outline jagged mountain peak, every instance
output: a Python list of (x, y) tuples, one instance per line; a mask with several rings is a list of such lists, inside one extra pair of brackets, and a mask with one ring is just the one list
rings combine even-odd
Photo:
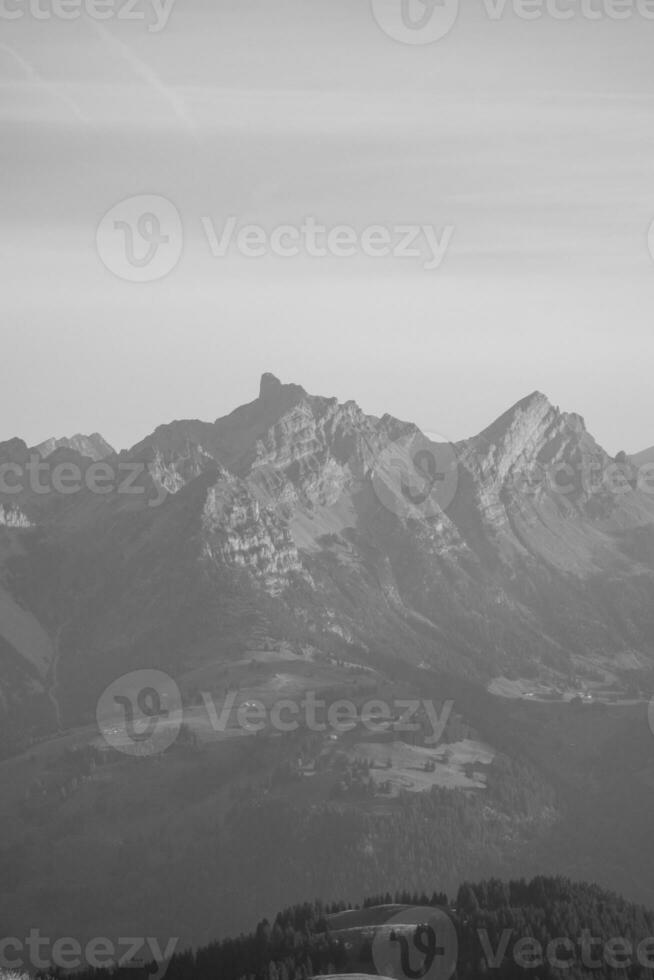
[(500, 473), (505, 472), (520, 460), (533, 461), (543, 453), (547, 454), (558, 450), (563, 442), (575, 451), (582, 449), (602, 453), (601, 449), (587, 432), (584, 420), (579, 414), (563, 412), (548, 399), (542, 392), (534, 391), (511, 407), (479, 434), (461, 445), (464, 452), (473, 452), (481, 459), (492, 463)]
[(44, 458), (51, 456), (57, 449), (69, 449), (93, 460), (98, 461), (115, 454), (115, 450), (103, 437), (100, 433), (96, 432), (89, 435), (77, 433), (71, 437), (50, 438), (32, 448)]
[(518, 402), (518, 405), (527, 407), (545, 402), (551, 405), (549, 398), (544, 393), (539, 390), (534, 390)]
[(478, 443), (499, 444), (509, 434), (519, 429), (541, 424), (547, 418), (559, 413), (558, 409), (550, 402), (546, 395), (538, 391), (534, 391), (513, 405), (488, 426), (473, 440)]
[[(489, 677), (547, 655), (567, 673), (566, 649), (581, 656), (586, 638), (607, 657), (628, 644), (649, 652), (654, 590), (654, 501), (636, 488), (614, 495), (599, 485), (585, 461), (605, 461), (579, 416), (564, 414), (539, 391), (524, 397), (477, 437), (442, 451), (410, 422), (365, 414), (354, 402), (313, 395), (266, 372), (252, 392), (253, 400), (214, 422), (181, 419), (160, 427), (117, 461), (144, 464), (153, 484), (169, 493), (123, 494), (32, 494), (28, 483), (18, 511), (13, 497), (0, 501), (0, 544), (17, 548), (34, 537), (32, 596), (36, 596), (47, 617), (52, 604), (62, 602), (61, 622), (73, 618), (80, 646), (114, 652), (116, 625), (120, 620), (135, 664), (151, 639), (164, 631), (180, 638), (180, 647), (224, 633), (223, 618), (240, 649), (251, 643), (250, 609), (267, 617), (266, 630), (314, 643), (322, 637), (371, 650), (406, 650), (406, 658), (426, 659)], [(63, 566), (67, 584), (88, 579), (88, 610), (67, 607), (70, 591), (51, 575), (50, 540), (69, 549)], [(627, 625), (617, 624), (606, 595), (624, 614)], [(95, 595), (102, 586), (106, 592), (100, 618)], [(16, 439), (4, 446), (28, 454), (25, 444)], [(89, 562), (89, 574), (80, 574), (80, 555)], [(30, 523), (42, 528), (41, 538), (30, 534)], [(69, 677), (80, 664), (70, 659)]]
[(304, 399), (310, 398), (305, 389), (299, 385), (282, 383), (273, 373), (267, 372), (261, 375), (258, 397), (253, 401), (238, 407), (227, 415), (216, 419), (214, 425), (224, 430), (247, 425), (257, 419), (258, 427), (268, 424), (272, 425), (286, 412), (294, 407)]
[(259, 393), (259, 400), (264, 403), (268, 404), (277, 402), (281, 399), (292, 397), (300, 398), (305, 397), (307, 393), (303, 387), (293, 384), (283, 384), (273, 373), (266, 372), (261, 375)]
[(27, 444), (21, 438), (16, 437), (0, 442), (0, 461), (5, 461), (14, 459), (17, 455), (21, 457), (27, 453)]
[(643, 465), (654, 462), (654, 446), (651, 447), (631, 456), (630, 459), (638, 465)]
[(267, 388), (271, 388), (276, 389), (281, 387), (281, 382), (278, 377), (271, 372), (264, 372), (261, 377), (260, 382), (260, 397), (264, 397)]

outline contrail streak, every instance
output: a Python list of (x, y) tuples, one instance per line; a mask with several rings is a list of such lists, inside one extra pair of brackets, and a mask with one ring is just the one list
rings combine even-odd
[(92, 25), (108, 48), (123, 58), (129, 65), (136, 75), (140, 78), (166, 102), (175, 116), (193, 136), (197, 140), (197, 131), (194, 123), (189, 115), (183, 99), (165, 83), (153, 68), (145, 62), (126, 44), (109, 31), (104, 25), (96, 21), (92, 21)]
[(60, 90), (58, 86), (54, 83), (45, 79), (32, 64), (23, 57), (12, 47), (6, 43), (0, 42), (0, 49), (10, 55), (16, 63), (23, 71), (28, 78), (47, 91), (57, 100), (64, 103), (74, 115), (76, 119), (86, 125), (91, 125), (90, 121), (83, 113), (74, 101), (70, 97)]

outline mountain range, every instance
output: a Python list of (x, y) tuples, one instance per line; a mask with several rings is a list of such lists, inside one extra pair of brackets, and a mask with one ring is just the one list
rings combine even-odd
[(631, 457), (631, 461), (636, 464), (639, 465), (649, 464), (654, 462), (654, 446), (635, 454)]
[(87, 435), (79, 433), (71, 437), (51, 438), (34, 447), (34, 451), (44, 458), (48, 457), (58, 449), (67, 448), (75, 451), (82, 456), (88, 457), (95, 461), (101, 460), (114, 454), (115, 451), (98, 432)]
[[(312, 893), (328, 901), (400, 888), (455, 890), (467, 878), (561, 873), (619, 888), (635, 900), (654, 902), (650, 821), (654, 782), (651, 711), (646, 702), (654, 686), (654, 507), (646, 465), (603, 451), (577, 414), (563, 412), (537, 391), (521, 400), (475, 437), (455, 443), (436, 442), (410, 422), (365, 414), (355, 403), (317, 396), (266, 373), (253, 400), (217, 421), (179, 420), (162, 425), (130, 449), (104, 456), (79, 440), (38, 451), (17, 438), (0, 444), (0, 881), (0, 914), (11, 936), (27, 935), (34, 921), (50, 936), (174, 936), (194, 947), (253, 927), (257, 920)], [(362, 710), (371, 697), (386, 706), (416, 698), (446, 720), (436, 745), (426, 741), (427, 730), (373, 734), (362, 723), (344, 735), (309, 728), (282, 734), (272, 724), (255, 736), (232, 716), (224, 729), (214, 727), (208, 703), (219, 713), (231, 693), (242, 705), (263, 704), (268, 719), (280, 704), (295, 705), (311, 691), (331, 706), (345, 698)], [(172, 676), (180, 689), (184, 723), (165, 751), (143, 756), (124, 753), (99, 732), (95, 706), (122, 674), (153, 667)]]
[[(410, 422), (367, 415), (354, 403), (313, 395), (264, 373), (257, 398), (217, 421), (179, 420), (162, 425), (131, 449), (116, 454), (99, 434), (48, 441), (31, 451), (20, 438), (0, 444), (0, 462), (10, 474), (0, 494), (0, 701), (8, 712), (29, 702), (45, 730), (90, 718), (99, 690), (121, 672), (143, 666), (159, 666), (181, 679), (218, 657), (234, 657), (267, 641), (302, 643), (361, 664), (396, 663), (446, 670), (500, 691), (517, 684), (580, 688), (598, 682), (618, 693), (633, 692), (654, 676), (654, 496), (631, 462), (617, 464), (593, 439), (579, 415), (562, 412), (537, 391), (519, 402), (475, 437), (453, 444), (435, 443)], [(40, 490), (26, 478), (25, 467), (34, 451), (43, 459)], [(57, 468), (80, 475), (77, 491), (55, 489)]]

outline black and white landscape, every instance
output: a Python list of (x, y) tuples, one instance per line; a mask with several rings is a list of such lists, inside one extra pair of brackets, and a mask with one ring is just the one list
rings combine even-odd
[(0, 0), (2, 336), (0, 438), (0, 980), (334, 980), (460, 980), (651, 977), (654, 963), (654, 430), (650, 312), (654, 298), (651, 100), (654, 7), (646, 0), (478, 0), (315, 0)]
[[(27, 935), (35, 914), (50, 936), (124, 936), (131, 921), (142, 936), (176, 936), (185, 947), (244, 930), (272, 911), (317, 895), (325, 904), (405, 891), (454, 893), (464, 879), (554, 872), (619, 889), (638, 901), (652, 901), (649, 813), (654, 775), (647, 704), (654, 674), (654, 500), (647, 461), (606, 455), (577, 415), (560, 411), (541, 393), (530, 394), (473, 438), (454, 444), (436, 444), (410, 422), (365, 415), (355, 402), (340, 403), (264, 373), (255, 399), (214, 422), (190, 420), (165, 423), (130, 450), (116, 454), (100, 436), (72, 438), (32, 449), (16, 438), (0, 446), (10, 492), (3, 495), (2, 562), (2, 855), (6, 873), (2, 909), (13, 936)], [(113, 691), (108, 716), (96, 711), (106, 689)], [(141, 688), (156, 691), (156, 713), (141, 698)]]

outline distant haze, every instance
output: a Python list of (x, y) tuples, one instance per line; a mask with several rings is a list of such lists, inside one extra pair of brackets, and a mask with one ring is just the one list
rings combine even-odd
[[(217, 0), (178, 0), (166, 28), (151, 34), (142, 22), (2, 20), (0, 51), (0, 121), (3, 128), (0, 251), (3, 272), (0, 440), (18, 435), (28, 443), (95, 430), (118, 448), (133, 444), (162, 422), (181, 417), (215, 418), (256, 396), (259, 375), (267, 370), (317, 393), (355, 399), (370, 414), (389, 412), (451, 440), (472, 435), (535, 388), (566, 410), (579, 412), (606, 450), (636, 452), (654, 443), (654, 397), (651, 379), (654, 266), (646, 241), (654, 212), (653, 61), (654, 21), (520, 20), (508, 9), (499, 21), (488, 20), (481, 3), (464, 6), (453, 32), (433, 45), (407, 46), (390, 39), (375, 22), (367, 0)], [(212, 257), (202, 231), (203, 215), (220, 228), (229, 215), (270, 229), (311, 216), (328, 226), (424, 223), (456, 229), (442, 267), (428, 272), (415, 259)], [(144, 285), (121, 281), (105, 268), (94, 249), (97, 224), (111, 205), (135, 194), (160, 194), (173, 201), (182, 216), (185, 244), (180, 262), (167, 278)]]

